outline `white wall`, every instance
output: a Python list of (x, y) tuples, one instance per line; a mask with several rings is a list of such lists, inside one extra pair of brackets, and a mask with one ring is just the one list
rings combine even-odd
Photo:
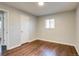
[(76, 43), (75, 46), (76, 44), (76, 48), (77, 50), (79, 55), (79, 4), (78, 7), (76, 11), (76, 39), (77, 39), (75, 43)]
[[(35, 17), (31, 15), (25, 13), (20, 11), (14, 8), (11, 7), (10, 6), (2, 5), (2, 4), (0, 4), (0, 10), (6, 10), (8, 12), (7, 19), (4, 21), (5, 23), (4, 25), (5, 25), (5, 29), (6, 31), (5, 32), (6, 35), (5, 35), (5, 43), (7, 45), (8, 49), (14, 48), (14, 47), (19, 46), (22, 42), (21, 41), (22, 39), (21, 39), (21, 36), (22, 36), (22, 31), (21, 30), (22, 29), (22, 26), (21, 25), (24, 25), (25, 23), (28, 23), (28, 21), (31, 21), (29, 22), (29, 31), (27, 30), (27, 27), (26, 28), (24, 28), (24, 31), (26, 29), (26, 32), (28, 32), (29, 33), (29, 39), (27, 38), (28, 37), (28, 34), (25, 35), (27, 37), (24, 39), (23, 40), (25, 40), (26, 39), (26, 43), (28, 40), (30, 40), (34, 38), (34, 36), (32, 37), (32, 35), (35, 33), (35, 29), (32, 30), (31, 27), (33, 28), (33, 27), (35, 27), (34, 23), (35, 24), (34, 20), (35, 21)], [(22, 20), (23, 20), (23, 23), (25, 21), (25, 23), (24, 24), (21, 23)], [(24, 16), (21, 18), (21, 13)], [(27, 18), (25, 19), (25, 18)], [(28, 18), (30, 18), (28, 19)], [(29, 20), (27, 21), (27, 20)], [(26, 25), (27, 26), (27, 24)], [(25, 33), (23, 32), (23, 33)], [(23, 18), (23, 19), (22, 19)], [(27, 39), (28, 39), (28, 40)]]
[[(68, 12), (64, 12), (52, 15), (46, 16), (42, 16), (38, 18), (37, 25), (38, 23), (37, 28), (37, 34), (36, 38), (39, 39), (43, 39), (44, 41), (44, 39), (48, 41), (56, 42), (64, 44), (73, 45), (74, 45), (75, 40), (76, 42), (75, 35), (75, 11), (70, 11)], [(45, 20), (49, 19), (50, 17), (51, 19), (54, 18), (55, 20), (55, 26), (56, 24), (55, 29), (46, 29), (45, 26)]]

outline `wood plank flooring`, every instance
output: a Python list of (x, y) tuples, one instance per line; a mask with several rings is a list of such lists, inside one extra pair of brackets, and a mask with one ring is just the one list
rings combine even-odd
[(37, 40), (24, 44), (23, 45), (13, 49), (7, 51), (2, 55), (9, 56), (77, 56), (78, 55), (74, 47), (75, 46), (70, 46), (56, 43), (54, 43), (46, 41), (38, 40)]

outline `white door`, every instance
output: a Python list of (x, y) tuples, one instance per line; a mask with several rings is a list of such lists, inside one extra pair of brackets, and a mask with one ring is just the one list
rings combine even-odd
[(28, 17), (25, 15), (21, 15), (21, 44), (28, 42), (29, 38), (29, 24), (30, 26), (29, 21), (29, 17)]

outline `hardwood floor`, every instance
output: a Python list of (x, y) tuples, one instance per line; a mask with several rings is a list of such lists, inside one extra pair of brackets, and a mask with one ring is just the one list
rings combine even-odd
[(13, 49), (9, 50), (4, 53), (5, 56), (77, 56), (78, 55), (74, 47), (75, 46), (70, 46), (56, 43), (48, 42), (47, 41), (35, 40), (35, 41), (24, 44), (23, 45)]

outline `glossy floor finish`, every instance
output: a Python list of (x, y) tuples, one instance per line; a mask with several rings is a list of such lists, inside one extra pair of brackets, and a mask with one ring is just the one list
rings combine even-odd
[(4, 53), (5, 56), (77, 56), (78, 55), (74, 47), (72, 46), (65, 45), (56, 43), (49, 42), (40, 40), (37, 40), (24, 44), (23, 45), (13, 49), (9, 50)]

